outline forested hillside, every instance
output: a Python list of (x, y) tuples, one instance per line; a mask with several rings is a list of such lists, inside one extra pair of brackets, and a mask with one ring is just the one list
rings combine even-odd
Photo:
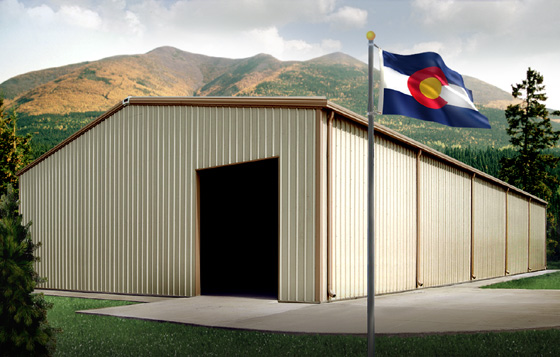
[[(119, 56), (23, 74), (0, 84), (0, 92), (7, 98), (6, 105), (16, 107), (20, 118), (18, 129), (21, 134), (30, 134), (36, 156), (63, 140), (105, 111), (129, 95), (136, 96), (324, 96), (331, 101), (361, 114), (366, 115), (367, 99), (367, 64), (342, 53), (335, 53), (307, 61), (281, 61), (269, 55), (263, 54), (243, 59), (218, 58), (185, 52), (171, 47), (162, 47), (141, 55)], [(505, 104), (513, 102), (511, 95), (487, 83), (471, 77), (465, 77), (466, 85), (473, 91), (475, 102), (490, 119), (493, 130), (448, 128), (444, 126), (396, 116), (377, 116), (376, 121), (428, 145), (440, 149), (447, 147), (491, 147), (500, 148), (508, 145), (505, 129), (505, 120), (502, 110)], [(379, 80), (379, 74), (376, 70), (375, 81)]]
[(104, 112), (86, 112), (82, 113), (58, 114), (32, 115), (28, 115), (24, 113), (18, 113), (18, 123), (17, 121), (19, 135), (29, 135), (32, 137), (31, 144), (34, 159), (38, 157), (79, 130), (93, 120), (100, 116)]

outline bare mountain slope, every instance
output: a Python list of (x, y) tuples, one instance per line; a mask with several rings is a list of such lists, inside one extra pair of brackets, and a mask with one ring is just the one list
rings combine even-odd
[[(290, 95), (321, 95), (361, 113), (367, 91), (367, 64), (343, 53), (334, 53), (307, 61), (280, 61), (270, 55), (262, 54), (243, 59), (216, 58), (182, 51), (172, 47), (161, 47), (144, 54), (109, 57), (98, 61), (87, 62), (32, 72), (15, 77), (1, 84), (0, 89), (6, 97), (8, 105), (18, 105), (18, 111), (30, 115), (79, 113), (106, 110), (127, 96), (183, 96)], [(511, 96), (502, 90), (474, 78), (465, 77), (466, 84), (473, 90), (476, 104), (500, 108), (511, 102)]]

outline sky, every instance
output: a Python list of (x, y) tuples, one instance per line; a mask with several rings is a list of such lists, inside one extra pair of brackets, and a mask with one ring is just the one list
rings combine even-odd
[(244, 58), (265, 52), (281, 60), (306, 60), (334, 52), (342, 52), (367, 62), (367, 31), (372, 30), (376, 33), (375, 43), (384, 50), (401, 54), (409, 54), (428, 51), (438, 52), (450, 68), (464, 75), (473, 76), (511, 93), (511, 85), (526, 79), (526, 72), (529, 67), (543, 74), (548, 107), (560, 110), (560, 1), (556, 0), (0, 0), (0, 83), (17, 75), (37, 70), (124, 54), (142, 54), (161, 46), (172, 46), (184, 51), (218, 57)]

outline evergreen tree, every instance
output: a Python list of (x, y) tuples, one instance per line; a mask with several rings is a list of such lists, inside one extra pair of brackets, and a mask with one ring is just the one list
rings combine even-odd
[(17, 188), (18, 179), (16, 173), (23, 168), (29, 162), (31, 155), (30, 137), (21, 137), (16, 135), (16, 126), (17, 116), (15, 111), (8, 112), (4, 107), (4, 100), (0, 96), (0, 195), (6, 193), (7, 186), (10, 184)]
[(519, 84), (512, 86), (512, 95), (516, 98), (522, 98), (522, 103), (508, 106), (505, 113), (508, 124), (507, 132), (510, 137), (510, 141), (518, 153), (513, 158), (505, 158), (501, 160), (500, 178), (509, 183), (549, 202), (559, 183), (558, 179), (549, 173), (558, 164), (559, 158), (549, 154), (544, 154), (543, 150), (554, 147), (560, 137), (560, 133), (553, 130), (545, 104), (547, 98), (544, 92), (543, 76), (530, 68), (527, 71), (527, 78)]
[(0, 203), (0, 356), (48, 356), (54, 352), (55, 344), (54, 336), (55, 330), (47, 323), (47, 309), (51, 307), (44, 299), (43, 294), (33, 294), (34, 286), (42, 281), (34, 270), (34, 262), (38, 260), (33, 253), (38, 246), (32, 242), (29, 231), (30, 223), (22, 226), (22, 217), (18, 212), (18, 205), (17, 194), (12, 187), (8, 185), (6, 194), (1, 196)]

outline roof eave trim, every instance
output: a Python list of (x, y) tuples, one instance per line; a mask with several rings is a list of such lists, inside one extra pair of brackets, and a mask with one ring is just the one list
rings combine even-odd
[(129, 97), (125, 99), (127, 105), (158, 105), (162, 106), (169, 105), (202, 106), (225, 106), (248, 107), (276, 107), (317, 108), (322, 108), (326, 107), (328, 102), (326, 97), (291, 97), (287, 96), (283, 97), (233, 97), (228, 97)]

